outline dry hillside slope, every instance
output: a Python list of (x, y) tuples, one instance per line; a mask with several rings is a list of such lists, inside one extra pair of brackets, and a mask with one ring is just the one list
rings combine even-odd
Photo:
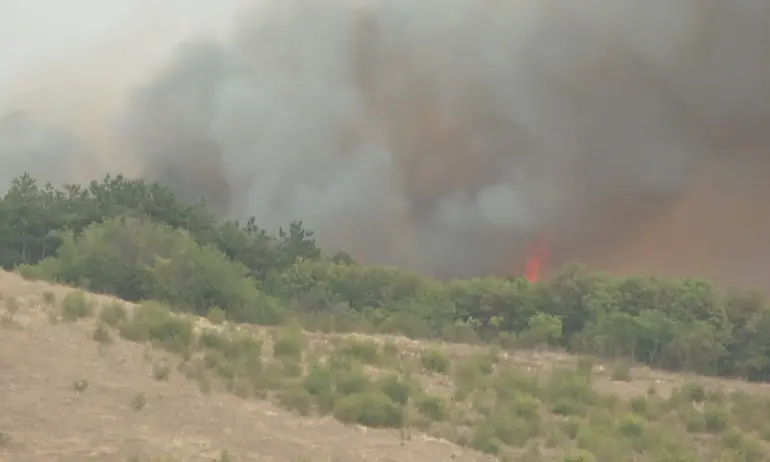
[[(10, 302), (18, 307), (11, 324), (6, 317), (0, 336), (0, 430), (2, 437), (0, 460), (12, 462), (74, 461), (151, 461), (161, 457), (172, 457), (174, 461), (215, 461), (225, 449), (235, 461), (399, 461), (488, 460), (483, 456), (447, 442), (416, 436), (403, 445), (398, 431), (368, 429), (343, 425), (330, 418), (303, 418), (261, 400), (244, 400), (224, 391), (200, 392), (196, 383), (173, 370), (167, 381), (153, 379), (153, 358), (164, 358), (164, 352), (153, 350), (138, 343), (119, 340), (104, 348), (92, 339), (93, 322), (87, 320), (76, 323), (52, 322), (45, 299), (52, 294), (60, 301), (70, 289), (22, 279), (15, 275), (3, 272), (0, 276), (1, 305)], [(138, 394), (146, 396), (146, 404), (139, 412), (133, 408)], [(101, 303), (112, 301), (108, 297), (94, 296)], [(87, 388), (77, 392), (78, 382)]]
[(766, 386), (730, 380), (679, 375), (554, 353), (504, 351), (491, 347), (418, 342), (396, 337), (304, 333), (289, 326), (273, 329), (223, 324), (217, 320), (174, 315), (157, 304), (133, 305), (108, 297), (0, 273), (0, 461), (289, 461), (467, 461), (502, 460), (528, 462), (634, 460), (638, 462), (679, 461), (762, 462), (770, 455), (770, 402)]

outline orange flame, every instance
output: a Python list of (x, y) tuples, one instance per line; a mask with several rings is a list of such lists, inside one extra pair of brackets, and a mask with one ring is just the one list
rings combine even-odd
[(528, 253), (529, 254), (526, 265), (525, 276), (528, 281), (532, 283), (536, 283), (540, 280), (542, 271), (546, 265), (549, 254), (546, 245), (542, 239), (536, 241), (529, 246)]

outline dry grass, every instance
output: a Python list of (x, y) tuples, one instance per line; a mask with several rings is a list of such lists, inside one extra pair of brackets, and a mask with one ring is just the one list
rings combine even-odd
[[(185, 379), (176, 369), (179, 359), (170, 354), (116, 338), (113, 344), (103, 347), (92, 339), (93, 319), (76, 322), (53, 321), (45, 299), (55, 296), (57, 306), (72, 289), (22, 279), (15, 275), (0, 272), (0, 304), (15, 303), (20, 307), (13, 317), (14, 326), (0, 330), (0, 461), (18, 462), (149, 461), (168, 456), (175, 461), (213, 461), (226, 449), (233, 461), (361, 461), (488, 460), (483, 456), (448, 443), (416, 437), (403, 445), (398, 431), (364, 429), (344, 425), (330, 418), (304, 418), (264, 401), (244, 400), (224, 391), (201, 392), (196, 382)], [(153, 378), (153, 366), (163, 361), (173, 366), (167, 381)], [(97, 295), (91, 297), (100, 307), (114, 302), (115, 298)], [(139, 393), (144, 395), (146, 403), (139, 411), (133, 407)], [(74, 383), (84, 379), (88, 386), (79, 393)]]
[[(164, 326), (163, 338), (129, 326), (132, 313), (142, 314), (142, 310), (108, 296), (80, 294), (69, 288), (24, 280), (15, 275), (0, 272), (0, 305), (3, 324), (0, 351), (0, 461), (160, 460), (151, 457), (169, 456), (175, 461), (353, 461), (494, 460), (468, 447), (486, 450), (506, 460), (539, 461), (592, 460), (576, 450), (624, 439), (616, 450), (638, 450), (638, 445), (658, 445), (659, 433), (676, 432), (681, 441), (697, 448), (699, 460), (761, 461), (744, 453), (752, 440), (765, 453), (770, 452), (761, 438), (770, 438), (770, 421), (765, 428), (744, 428), (732, 414), (720, 430), (718, 415), (705, 418), (709, 431), (695, 429), (697, 417), (710, 413), (701, 403), (679, 402), (677, 391), (698, 382), (713, 396), (767, 396), (767, 386), (738, 381), (682, 375), (551, 352), (513, 352), (466, 345), (415, 341), (399, 337), (302, 333), (287, 327), (279, 330), (250, 326), (232, 326), (197, 318), (189, 320), (195, 334), (190, 342), (181, 326)], [(370, 383), (366, 393), (332, 397), (308, 392), (333, 381), (319, 372), (320, 381), (309, 387), (307, 378), (315, 365), (350, 360), (361, 367), (333, 366), (332, 375), (360, 371)], [(564, 400), (547, 390), (553, 375), (565, 372), (589, 375), (596, 398)], [(387, 402), (378, 416), (362, 416), (359, 411), (382, 402), (371, 394), (372, 386), (396, 400), (409, 395), (406, 415), (388, 416)], [(391, 430), (341, 424), (339, 420), (368, 421), (374, 426), (397, 418)], [(516, 396), (502, 398), (510, 384)], [(604, 442), (603, 430), (618, 432)], [(537, 389), (527, 390), (530, 379), (538, 381)], [(572, 406), (585, 407), (584, 412), (571, 413)]]

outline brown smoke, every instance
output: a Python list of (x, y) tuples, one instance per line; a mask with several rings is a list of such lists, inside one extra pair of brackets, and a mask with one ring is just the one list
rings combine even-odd
[(129, 153), (130, 164), (140, 165), (144, 176), (168, 182), (186, 199), (205, 197), (222, 217), (254, 216), (268, 228), (302, 218), (328, 246), (341, 247), (368, 261), (414, 267), (439, 276), (474, 275), (505, 271), (523, 274), (527, 244), (537, 238), (548, 242), (552, 265), (575, 257), (615, 271), (705, 275), (731, 283), (768, 284), (770, 264), (770, 206), (764, 205), (770, 168), (770, 64), (765, 49), (770, 40), (770, 3), (751, 1), (682, 0), (678, 2), (622, 0), (586, 0), (578, 3), (549, 0), (338, 1), (276, 0), (244, 18), (230, 40), (198, 38), (189, 42), (133, 93), (119, 113), (116, 152)]

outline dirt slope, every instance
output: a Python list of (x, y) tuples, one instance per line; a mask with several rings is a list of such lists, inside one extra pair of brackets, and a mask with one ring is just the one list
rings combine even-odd
[[(4, 321), (0, 337), (0, 460), (10, 462), (41, 461), (147, 461), (168, 456), (181, 461), (212, 461), (226, 449), (236, 461), (394, 461), (481, 461), (489, 458), (449, 443), (417, 435), (403, 442), (398, 431), (375, 430), (343, 425), (331, 419), (302, 418), (263, 401), (242, 399), (225, 392), (200, 393), (198, 386), (173, 370), (168, 382), (152, 379), (152, 357), (157, 358), (163, 355), (140, 344), (119, 340), (106, 348), (91, 339), (92, 322), (52, 323), (43, 299), (53, 293), (59, 300), (68, 289), (24, 280), (15, 275), (0, 272), (0, 305), (11, 302), (19, 307), (11, 322)], [(130, 405), (140, 392), (146, 397), (146, 405), (138, 412)], [(74, 383), (85, 379), (88, 388), (79, 393)]]

